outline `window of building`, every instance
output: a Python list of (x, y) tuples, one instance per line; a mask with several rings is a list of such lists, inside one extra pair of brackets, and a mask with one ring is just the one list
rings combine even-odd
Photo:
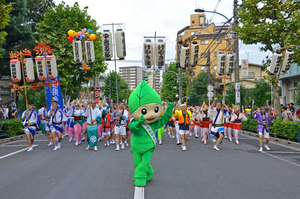
[(222, 39), (215, 39), (214, 42), (215, 43), (219, 44), (222, 43)]
[(208, 57), (208, 53), (201, 53), (201, 58), (205, 58)]
[(209, 43), (209, 40), (201, 40), (201, 45), (204, 45)]
[(205, 23), (204, 18), (205, 17), (200, 17), (200, 24), (204, 24)]
[(214, 57), (217, 57), (217, 53), (219, 52), (214, 52)]
[(194, 21), (191, 22), (194, 23)]
[(198, 33), (195, 31), (190, 33), (192, 34), (190, 35), (194, 35)]

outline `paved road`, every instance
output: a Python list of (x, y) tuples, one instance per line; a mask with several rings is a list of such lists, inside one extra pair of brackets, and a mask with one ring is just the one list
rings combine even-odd
[[(276, 198), (300, 199), (300, 152), (295, 149), (289, 148), (274, 144), (270, 144), (271, 152), (258, 153), (258, 141), (254, 137), (241, 136), (240, 145), (224, 141), (220, 147), (221, 151), (213, 151), (211, 142), (206, 147), (200, 143), (200, 139), (191, 137), (188, 143), (186, 152), (181, 151), (180, 147), (175, 144), (175, 140), (165, 135), (163, 139), (163, 145), (157, 147), (153, 156), (151, 163), (155, 171), (155, 176), (147, 185), (145, 192), (145, 199), (196, 199), (200, 198), (251, 199), (272, 199)], [(103, 142), (99, 143), (99, 152), (85, 150), (86, 142), (79, 146), (67, 142), (68, 138), (63, 139), (62, 149), (53, 152), (51, 147), (47, 147), (46, 137), (39, 135), (36, 139), (34, 151), (29, 153), (21, 150), (26, 149), (26, 141), (22, 140), (0, 145), (0, 198), (7, 199), (20, 198), (24, 199), (61, 198), (68, 199), (81, 198), (122, 199), (132, 199), (134, 195), (133, 175), (134, 169), (130, 147), (118, 152), (114, 151), (114, 146), (103, 148)]]

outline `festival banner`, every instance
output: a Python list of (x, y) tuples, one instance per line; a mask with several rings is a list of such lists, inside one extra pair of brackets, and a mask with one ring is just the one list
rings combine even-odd
[[(63, 108), (63, 101), (61, 92), (59, 76), (58, 73), (56, 79), (51, 81), (52, 83), (55, 82), (52, 86), (51, 84), (52, 89), (53, 101), (57, 101), (58, 102), (58, 106), (59, 108)], [(46, 88), (46, 102), (48, 110), (51, 110), (52, 108), (52, 104), (51, 93), (49, 85), (47, 83)]]

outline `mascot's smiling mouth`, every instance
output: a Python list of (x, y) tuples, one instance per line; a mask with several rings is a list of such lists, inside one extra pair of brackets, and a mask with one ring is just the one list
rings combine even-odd
[(147, 119), (147, 121), (152, 121), (156, 118), (149, 118), (151, 119)]

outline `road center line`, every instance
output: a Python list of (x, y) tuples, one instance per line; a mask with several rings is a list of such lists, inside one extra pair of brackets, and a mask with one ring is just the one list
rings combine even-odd
[[(3, 145), (1, 146), (0, 147), (28, 147), (28, 145)], [(33, 146), (37, 146), (39, 145), (35, 145)]]
[[(0, 159), (4, 159), (5, 158), (13, 155), (24, 151), (28, 149), (28, 147), (23, 149), (22, 149), (11, 153), (0, 157)], [(38, 146), (36, 145), (32, 145), (32, 147)]]
[(139, 187), (135, 186), (135, 188), (134, 199), (144, 199), (144, 187)]

